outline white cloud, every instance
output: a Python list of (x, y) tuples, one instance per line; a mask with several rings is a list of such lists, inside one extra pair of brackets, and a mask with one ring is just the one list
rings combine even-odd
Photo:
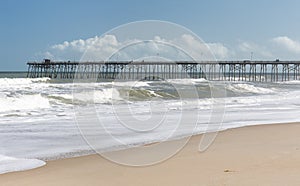
[(54, 59), (55, 57), (53, 54), (48, 51), (44, 52), (41, 52), (35, 53), (34, 58), (33, 60), (36, 61), (40, 61), (42, 59)]
[(213, 54), (215, 55), (217, 59), (219, 59), (223, 60), (228, 58), (230, 54), (229, 49), (222, 44), (220, 43), (208, 43), (208, 45)]
[(279, 45), (281, 47), (286, 49), (291, 52), (298, 54), (300, 54), (300, 42), (296, 41), (293, 40), (286, 36), (279, 36), (281, 37), (276, 37), (272, 39), (272, 41)]
[(257, 59), (268, 59), (273, 58), (273, 55), (271, 51), (269, 51), (268, 47), (267, 47), (263, 45), (259, 45), (255, 43), (252, 42), (240, 41), (237, 48), (237, 52), (239, 56), (240, 57), (249, 59), (247, 58), (251, 57), (251, 53), (252, 53), (253, 57)]
[(61, 44), (54, 45), (50, 48), (55, 49), (62, 51), (67, 50), (72, 50), (81, 52), (85, 52), (86, 49), (94, 50), (98, 48), (104, 49), (111, 48), (115, 48), (118, 46), (118, 42), (115, 36), (111, 35), (105, 35), (104, 37), (100, 37), (96, 36), (95, 37), (84, 40), (80, 39), (71, 41), (72, 42), (65, 41)]
[(223, 44), (219, 43), (209, 43), (199, 42), (199, 40), (190, 35), (184, 34), (179, 38), (172, 41), (170, 42), (182, 47), (183, 49), (184, 50), (188, 52), (192, 55), (194, 59), (199, 60), (214, 60), (215, 57), (218, 60), (228, 58), (229, 54), (229, 51)]
[(158, 60), (162, 59), (171, 60), (191, 60), (190, 55), (196, 60), (214, 60), (215, 57), (218, 60), (237, 60), (250, 59), (252, 52), (253, 54), (253, 60), (273, 60), (277, 58), (293, 60), (300, 58), (300, 42), (293, 40), (286, 36), (276, 37), (270, 40), (266, 40), (262, 44), (246, 41), (238, 41), (238, 43), (227, 46), (219, 42), (203, 43), (193, 36), (188, 34), (184, 34), (176, 38), (168, 39), (156, 36), (150, 41), (144, 41), (137, 39), (120, 40), (114, 35), (105, 35), (101, 37), (97, 36), (86, 39), (80, 39), (71, 41), (67, 41), (51, 46), (47, 52), (41, 52), (36, 55), (39, 59), (48, 58), (55, 60), (76, 60), (89, 61), (112, 60)]
[(55, 57), (50, 53), (50, 52), (46, 52), (43, 54), (46, 59), (50, 59)]
[[(74, 56), (78, 57), (82, 56), (81, 60), (106, 60), (110, 58), (112, 54), (117, 53), (113, 56), (115, 60), (128, 60), (144, 58), (148, 56), (158, 56), (172, 60), (183, 60), (188, 58), (187, 53), (197, 60), (212, 60), (214, 55), (218, 59), (223, 59), (228, 58), (229, 51), (222, 43), (210, 43), (206, 44), (202, 42), (190, 35), (185, 34), (180, 37), (172, 40), (167, 40), (158, 36), (155, 36), (152, 41), (142, 41), (137, 39), (133, 39), (124, 41), (119, 41), (117, 37), (113, 35), (106, 35), (102, 37), (97, 36), (83, 40), (82, 39), (70, 41), (64, 41), (63, 43), (54, 45), (51, 48), (51, 54), (60, 59), (69, 60), (70, 57)], [(176, 47), (180, 45), (180, 49)]]

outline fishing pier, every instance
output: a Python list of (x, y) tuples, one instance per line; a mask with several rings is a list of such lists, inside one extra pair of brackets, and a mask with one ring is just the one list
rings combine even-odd
[(191, 78), (198, 79), (203, 78), (208, 80), (237, 81), (250, 81), (271, 82), (297, 80), (300, 80), (300, 61), (281, 61), (277, 60), (273, 61), (252, 61), (248, 60), (242, 61), (171, 61), (134, 61), (82, 62), (57, 62), (46, 59), (42, 62), (27, 62), (28, 67), (27, 78), (36, 78), (45, 77), (65, 79), (87, 79), (91, 78), (99, 80), (103, 79), (114, 80), (112, 79), (133, 80), (147, 80), (170, 79), (178, 79)]

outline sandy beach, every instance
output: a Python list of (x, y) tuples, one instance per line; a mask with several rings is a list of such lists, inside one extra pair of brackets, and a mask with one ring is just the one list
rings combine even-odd
[(293, 123), (289, 124), (279, 124), (254, 126), (232, 129), (225, 131), (219, 133), (215, 141), (207, 151), (199, 153), (197, 149), (202, 135), (193, 136), (187, 145), (177, 154), (170, 159), (161, 163), (152, 166), (142, 167), (133, 167), (118, 165), (107, 160), (98, 155), (91, 155), (83, 157), (65, 159), (47, 162), (47, 165), (33, 170), (11, 173), (0, 175), (0, 185), (190, 185), (188, 186), (208, 185), (300, 185), (300, 123)]

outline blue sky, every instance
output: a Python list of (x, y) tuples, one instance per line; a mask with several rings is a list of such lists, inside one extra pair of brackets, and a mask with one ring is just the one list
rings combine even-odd
[(111, 0), (107, 1), (93, 0), (43, 0), (0, 0), (0, 52), (1, 56), (0, 71), (17, 70), (25, 70), (27, 61), (43, 59), (43, 54), (55, 46), (65, 41), (84, 40), (98, 36), (115, 27), (129, 22), (143, 20), (161, 20), (173, 22), (184, 26), (191, 30), (208, 43), (217, 43), (225, 47), (230, 52), (220, 58), (237, 60), (249, 57), (252, 51), (254, 59), (276, 59), (274, 58), (300, 60), (300, 1), (294, 0), (281, 1), (277, 0), (212, 0), (170, 1), (154, 0), (150, 1), (142, 0)]

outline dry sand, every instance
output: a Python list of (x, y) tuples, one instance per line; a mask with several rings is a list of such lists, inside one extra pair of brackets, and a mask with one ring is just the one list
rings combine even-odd
[(46, 166), (32, 170), (21, 172), (17, 172), (0, 175), (0, 185), (105, 185), (137, 185), (141, 186), (148, 185), (182, 185), (186, 186), (211, 185), (243, 185), (300, 185), (300, 123), (288, 124), (266, 125), (238, 128), (220, 132), (215, 141), (207, 151), (201, 153), (197, 151), (201, 135), (193, 136), (184, 149), (170, 159), (156, 165), (145, 167), (131, 167), (119, 165), (111, 162), (97, 155), (93, 155), (47, 162)]

